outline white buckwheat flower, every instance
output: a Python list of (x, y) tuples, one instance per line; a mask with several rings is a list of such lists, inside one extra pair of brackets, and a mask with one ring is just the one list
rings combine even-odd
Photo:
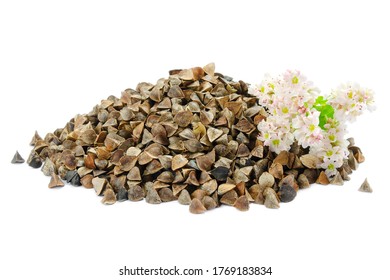
[(322, 129), (319, 126), (319, 118), (320, 112), (315, 110), (311, 110), (299, 115), (292, 120), (292, 126), (295, 130), (294, 135), (300, 145), (304, 148), (317, 144), (322, 141), (323, 137)]
[(358, 83), (348, 83), (340, 85), (336, 90), (333, 90), (329, 99), (329, 102), (336, 110), (337, 117), (341, 120), (353, 122), (356, 120), (356, 117), (360, 116), (366, 109), (372, 112), (375, 108), (374, 99), (374, 94), (372, 90), (360, 87)]

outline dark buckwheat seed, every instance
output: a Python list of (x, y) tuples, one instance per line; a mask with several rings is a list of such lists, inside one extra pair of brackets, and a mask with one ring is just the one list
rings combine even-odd
[(221, 167), (221, 166), (216, 168), (211, 171), (211, 175), (217, 180), (220, 181), (226, 181), (227, 178), (229, 173), (229, 169), (225, 167)]
[(25, 161), (19, 153), (17, 150), (11, 162), (13, 164), (20, 164), (25, 162)]
[(295, 189), (292, 186), (288, 185), (282, 185), (279, 190), (279, 197), (281, 202), (291, 202), (296, 197), (297, 193)]
[(119, 189), (117, 193), (117, 201), (121, 202), (127, 200), (128, 200), (128, 191), (123, 187), (119, 188)]
[(81, 186), (80, 177), (76, 170), (71, 170), (66, 173), (65, 178), (66, 182), (67, 182), (74, 186)]

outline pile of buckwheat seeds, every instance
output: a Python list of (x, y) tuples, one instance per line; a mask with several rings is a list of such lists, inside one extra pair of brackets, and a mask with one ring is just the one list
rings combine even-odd
[[(216, 73), (214, 63), (202, 67), (169, 71), (169, 77), (160, 79), (154, 84), (143, 82), (138, 84), (135, 90), (127, 89), (123, 91), (120, 98), (110, 96), (92, 109), (88, 114), (76, 115), (64, 127), (47, 134), (43, 139), (36, 133), (31, 142), (33, 148), (27, 162), (32, 168), (40, 168), (45, 175), (51, 177), (48, 188), (63, 187), (65, 181), (73, 185), (93, 189), (105, 205), (128, 200), (137, 201), (145, 199), (147, 203), (156, 204), (177, 200), (180, 204), (189, 205), (190, 213), (202, 213), (224, 204), (233, 206), (242, 211), (249, 210), (249, 203), (263, 204), (268, 208), (279, 208), (279, 203), (293, 201), (299, 189), (308, 188), (312, 183), (341, 185), (365, 158), (350, 137), (349, 158), (330, 181), (323, 171), (316, 168), (318, 159), (308, 154), (308, 150), (294, 144), (289, 152), (285, 151), (277, 155), (270, 151), (258, 138), (257, 124), (267, 117), (266, 109), (258, 105), (257, 98), (248, 94), (248, 85), (242, 81), (235, 82), (231, 77)], [(23, 158), (17, 152), (11, 163), (24, 163)], [(367, 182), (361, 190), (372, 191)]]

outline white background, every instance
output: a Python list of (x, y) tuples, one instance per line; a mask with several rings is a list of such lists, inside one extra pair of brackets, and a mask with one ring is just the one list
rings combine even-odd
[[(200, 268), (211, 270), (215, 266), (272, 266), (273, 274), (265, 277), (217, 276), (163, 278), (173, 279), (390, 279), (388, 265), (390, 245), (389, 215), (388, 138), (389, 67), (390, 63), (388, 35), (389, 18), (385, 1), (227, 1), (197, 1), (0, 1), (0, 112), (1, 116), (0, 251), (0, 279), (161, 279), (157, 277), (120, 277), (117, 272), (124, 266)], [(377, 111), (363, 116), (348, 128), (367, 158), (345, 186), (314, 186), (299, 193), (294, 201), (274, 211), (252, 203), (250, 211), (242, 213), (231, 207), (223, 207), (202, 215), (191, 215), (186, 207), (175, 202), (158, 205), (124, 202), (109, 206), (102, 205), (93, 190), (69, 186), (53, 190), (47, 188), (49, 178), (25, 165), (18, 166), (9, 164), (16, 149), (26, 158), (30, 150), (28, 144), (36, 128), (42, 136), (64, 125), (75, 114), (89, 112), (93, 106), (111, 94), (118, 96), (123, 89), (136, 86), (141, 81), (156, 82), (159, 77), (167, 77), (169, 69), (202, 66), (215, 61), (217, 71), (251, 83), (260, 82), (265, 72), (277, 74), (288, 69), (299, 69), (325, 93), (343, 81), (355, 81), (376, 91)], [(368, 194), (356, 191), (367, 176), (375, 192)]]

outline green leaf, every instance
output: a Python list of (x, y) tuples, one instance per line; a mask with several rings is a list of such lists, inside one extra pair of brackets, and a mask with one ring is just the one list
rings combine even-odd
[(318, 96), (313, 106), (314, 107), (317, 109), (316, 107), (320, 108), (319, 109), (323, 106), (327, 104), (327, 100), (323, 98), (325, 97), (322, 96)]
[(316, 110), (320, 112), (319, 121), (319, 126), (323, 129), (325, 129), (325, 125), (327, 122), (327, 121), (329, 118), (333, 119), (334, 115), (334, 110), (332, 106), (328, 104), (327, 105), (327, 100), (322, 97), (324, 96), (319, 96), (316, 100), (313, 106)]

